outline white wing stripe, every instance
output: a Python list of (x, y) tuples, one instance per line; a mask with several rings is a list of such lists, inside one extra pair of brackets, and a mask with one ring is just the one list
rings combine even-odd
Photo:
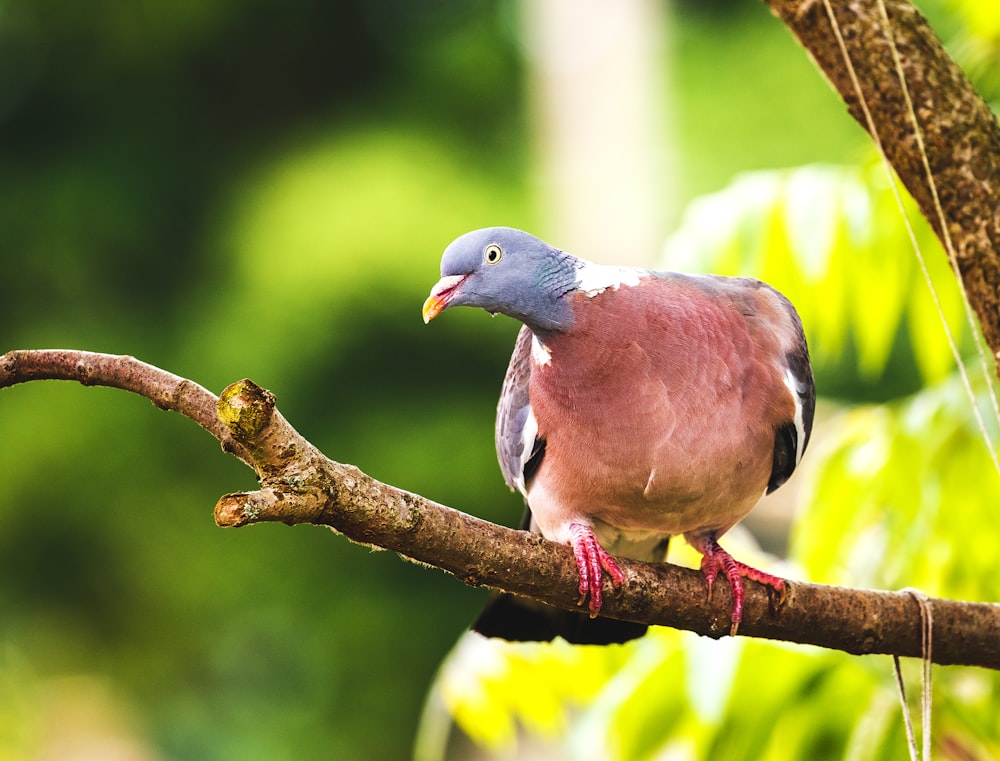
[(525, 485), (524, 472), (524, 467), (530, 459), (534, 450), (535, 441), (538, 430), (537, 421), (531, 409), (529, 408), (522, 432), (522, 447), (516, 483), (518, 489), (527, 499), (527, 490)]
[(806, 391), (806, 385), (797, 378), (790, 368), (786, 368), (784, 374), (784, 382), (790, 391), (795, 405), (795, 411), (793, 419), (796, 431), (796, 441), (795, 464), (800, 462), (805, 447), (806, 437), (803, 416), (803, 396)]

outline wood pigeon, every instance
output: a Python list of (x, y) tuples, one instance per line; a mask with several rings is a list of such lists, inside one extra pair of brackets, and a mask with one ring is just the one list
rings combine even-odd
[(669, 537), (681, 534), (702, 556), (701, 567), (710, 592), (717, 575), (725, 576), (733, 595), (731, 634), (735, 634), (743, 614), (743, 576), (762, 582), (783, 598), (785, 581), (734, 560), (717, 539), (747, 515), (763, 495), (781, 486), (796, 468), (809, 440), (815, 404), (814, 384), (802, 324), (792, 304), (773, 288), (756, 279), (684, 274), (596, 264), (567, 254), (522, 231), (499, 226), (470, 232), (453, 241), (442, 254), (441, 276), (422, 308), (426, 323), (451, 306), (474, 306), (523, 322), (503, 385), (496, 419), (496, 448), (505, 482), (524, 496), (528, 507), (523, 527), (572, 547), (578, 569), (580, 604), (589, 599), (589, 617), (505, 594), (495, 595), (473, 627), (482, 634), (513, 640), (544, 641), (559, 635), (576, 644), (623, 642), (643, 635), (645, 625), (599, 618), (604, 573), (617, 588), (625, 577), (612, 556), (664, 561)]

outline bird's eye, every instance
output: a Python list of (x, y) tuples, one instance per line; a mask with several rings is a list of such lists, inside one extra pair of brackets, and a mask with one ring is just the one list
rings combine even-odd
[(503, 253), (501, 248), (495, 244), (489, 244), (484, 250), (484, 261), (488, 264), (496, 264), (501, 260)]

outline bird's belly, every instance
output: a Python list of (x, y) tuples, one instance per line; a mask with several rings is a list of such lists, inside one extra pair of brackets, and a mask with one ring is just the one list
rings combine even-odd
[[(599, 521), (623, 532), (640, 534), (644, 532), (675, 535), (702, 530), (723, 532), (747, 515), (764, 493), (770, 472), (773, 441), (762, 440), (760, 434), (745, 433), (721, 426), (702, 430), (694, 441), (679, 435), (664, 436), (653, 449), (635, 447), (637, 436), (615, 436), (603, 431), (592, 437), (584, 436), (578, 427), (574, 442), (549, 441), (545, 458), (529, 494), (529, 502), (544, 534), (549, 535), (544, 524), (570, 522), (577, 520)], [(582, 444), (586, 447), (583, 456), (577, 448)]]

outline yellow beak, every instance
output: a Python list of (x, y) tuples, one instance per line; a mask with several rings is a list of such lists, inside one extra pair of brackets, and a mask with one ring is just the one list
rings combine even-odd
[(431, 290), (430, 295), (423, 304), (422, 314), (425, 324), (429, 322), (448, 306), (453, 293), (465, 280), (468, 275), (443, 276)]
[(432, 295), (425, 300), (422, 310), (423, 321), (427, 324), (445, 308), (446, 302)]

